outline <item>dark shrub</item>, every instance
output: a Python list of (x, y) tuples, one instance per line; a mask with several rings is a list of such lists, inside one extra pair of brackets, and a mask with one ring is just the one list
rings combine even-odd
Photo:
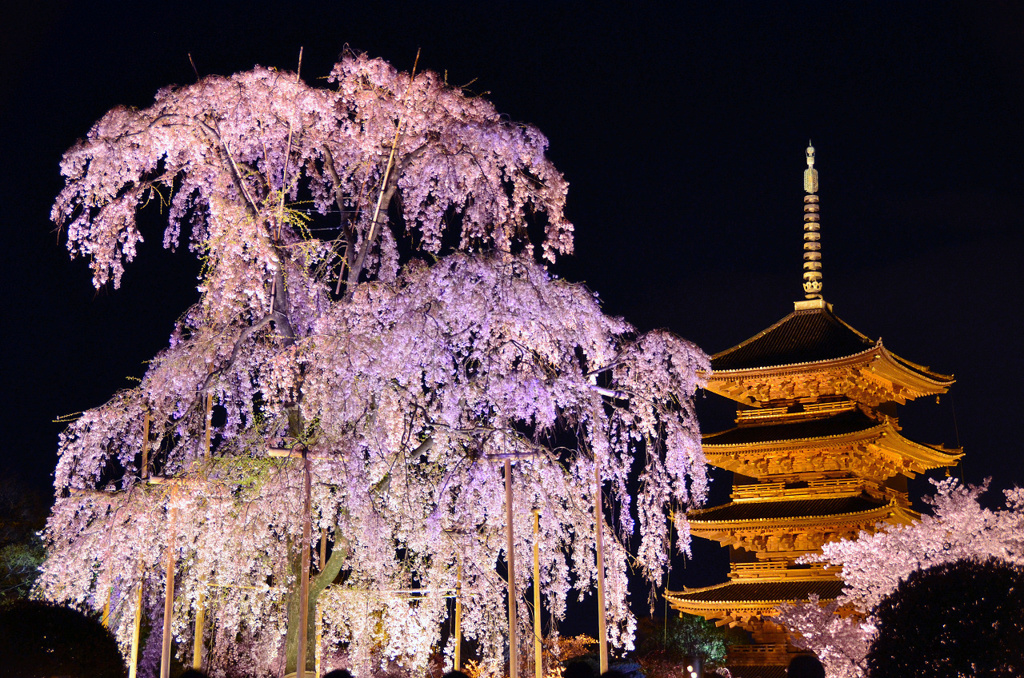
[(1024, 675), (1024, 569), (999, 561), (980, 562), (965, 560), (913, 573), (892, 595), (882, 602), (877, 610), (879, 633), (866, 659), (870, 678), (948, 678), (961, 675), (977, 678), (1015, 678)]
[(69, 608), (38, 600), (17, 600), (0, 607), (0, 674), (21, 678), (67, 677), (72, 678), (123, 678), (127, 673), (115, 640), (98, 620)]

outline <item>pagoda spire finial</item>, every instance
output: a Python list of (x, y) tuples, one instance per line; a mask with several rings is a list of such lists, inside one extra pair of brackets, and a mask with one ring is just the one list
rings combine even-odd
[(810, 141), (806, 150), (807, 167), (804, 171), (804, 189), (807, 194), (804, 198), (803, 271), (803, 284), (805, 300), (815, 300), (822, 299), (822, 284), (820, 237), (818, 185), (818, 173), (814, 168), (815, 150)]

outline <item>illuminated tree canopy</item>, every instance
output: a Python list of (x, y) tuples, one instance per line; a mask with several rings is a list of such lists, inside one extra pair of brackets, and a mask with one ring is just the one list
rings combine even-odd
[[(88, 258), (95, 286), (117, 285), (143, 238), (135, 216), (146, 203), (160, 202), (169, 216), (162, 243), (173, 250), (185, 241), (202, 263), (198, 302), (181, 316), (167, 348), (153, 358), (141, 383), (78, 418), (61, 436), (54, 509), (46, 532), (49, 556), (36, 589), (46, 598), (99, 609), (113, 591), (115, 635), (126, 648), (136, 608), (131, 591), (145, 579), (149, 614), (158, 606), (168, 545), (175, 560), (174, 632), (181, 651), (190, 651), (196, 614), (203, 604), (217, 613), (208, 631), (207, 666), (214, 674), (262, 674), (295, 667), (303, 529), (303, 461), (269, 456), (270, 450), (293, 449), (306, 454), (313, 478), (311, 611), (323, 614), (325, 644), (345, 647), (360, 676), (388, 659), (419, 669), (437, 643), (460, 566), (464, 634), (477, 640), (485, 667), (500, 668), (505, 637), (504, 583), (494, 568), (504, 557), (504, 459), (513, 459), (515, 557), (532, 557), (532, 509), (540, 510), (541, 576), (545, 608), (561, 619), (570, 595), (588, 592), (595, 582), (595, 464), (603, 483), (609, 640), (628, 648), (635, 625), (627, 607), (627, 558), (654, 584), (668, 560), (668, 511), (702, 502), (707, 484), (691, 398), (709, 361), (699, 349), (667, 332), (639, 334), (625, 321), (604, 315), (592, 291), (554, 278), (542, 263), (572, 252), (572, 227), (563, 215), (567, 183), (545, 156), (547, 141), (536, 128), (502, 119), (489, 102), (449, 86), (434, 73), (403, 74), (379, 59), (345, 53), (330, 75), (331, 87), (309, 87), (297, 74), (263, 68), (162, 90), (146, 110), (116, 108), (105, 115), (61, 162), (66, 184), (52, 209), (73, 256)], [(521, 596), (531, 586), (529, 568), (521, 568), (514, 583)], [(321, 533), (329, 542), (323, 563), (316, 552)]]

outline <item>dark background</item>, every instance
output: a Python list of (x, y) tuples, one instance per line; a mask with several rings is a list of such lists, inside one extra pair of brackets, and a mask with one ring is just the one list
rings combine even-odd
[[(331, 3), (191, 2), (108, 3), (45, 1), (4, 14), (0, 36), (0, 225), (2, 238), (2, 428), (0, 469), (45, 492), (56, 459), (57, 417), (97, 406), (144, 371), (144, 361), (165, 346), (174, 321), (194, 299), (196, 263), (160, 250), (160, 235), (151, 229), (120, 290), (93, 290), (84, 261), (71, 262), (47, 214), (60, 185), (59, 156), (107, 110), (117, 105), (147, 106), (160, 86), (195, 81), (189, 54), (200, 74), (228, 74), (260, 64), (293, 70), (304, 46), (302, 76), (309, 82), (326, 75), (345, 44), (409, 70), (420, 48), (420, 64), (487, 95), (509, 118), (534, 123), (551, 139), (550, 156), (570, 181), (569, 216), (577, 227), (577, 254), (555, 270), (598, 291), (610, 313), (625, 316), (642, 329), (667, 327), (714, 354), (779, 320), (801, 296), (802, 175), (807, 138), (814, 138), (820, 175), (825, 296), (842, 318), (907, 359), (956, 375), (959, 383), (939, 402), (917, 402), (903, 410), (904, 434), (922, 442), (964, 446), (967, 456), (959, 472), (971, 483), (991, 475), (996, 489), (1024, 481), (1018, 438), (1024, 181), (1024, 8), (1016, 2), (707, 3), (668, 10), (658, 3), (510, 2)], [(692, 562), (675, 564), (672, 588), (723, 581), (726, 558), (717, 545), (703, 545)], [(731, 424), (732, 406), (699, 395), (704, 430), (719, 430)]]

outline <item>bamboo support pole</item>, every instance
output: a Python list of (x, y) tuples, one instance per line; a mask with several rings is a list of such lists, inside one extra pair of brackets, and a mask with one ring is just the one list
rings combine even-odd
[(303, 454), (304, 494), (303, 537), (300, 565), (300, 627), (298, 633), (298, 656), (296, 678), (304, 678), (305, 674), (308, 615), (311, 524), (311, 476), (310, 460)]
[(457, 564), (457, 580), (455, 600), (455, 636), (454, 659), (454, 671), (461, 671), (461, 646), (462, 642), (461, 625), (461, 595), (462, 573), (462, 565), (460, 560)]
[(144, 417), (143, 434), (143, 440), (141, 468), (141, 478), (146, 479), (149, 475), (149, 450), (150, 424), (151, 420), (149, 411), (147, 410)]
[(516, 632), (516, 620), (515, 567), (513, 526), (513, 498), (511, 462), (507, 457), (504, 462), (505, 479), (507, 538), (508, 592), (509, 638), (509, 648), (510, 678), (518, 678), (518, 652)]
[(598, 621), (599, 629), (598, 633), (600, 673), (604, 674), (608, 669), (608, 654), (606, 620), (605, 591), (604, 592), (605, 577), (603, 537), (602, 489), (600, 467), (595, 458), (595, 478), (596, 482), (594, 507), (598, 585)]
[(212, 426), (212, 416), (213, 394), (212, 392), (208, 392), (206, 396), (205, 411), (205, 424), (204, 447), (204, 455), (207, 459), (210, 457), (211, 448)]
[(193, 669), (200, 670), (202, 666), (202, 660), (203, 638), (205, 618), (205, 595), (201, 592), (197, 601), (198, 607), (196, 615), (195, 626), (193, 656)]
[(541, 616), (540, 569), (539, 510), (533, 510), (534, 517), (533, 572), (534, 602), (534, 629), (535, 669), (535, 678), (543, 678), (543, 662)]
[(174, 490), (172, 485), (171, 497), (170, 526), (168, 535), (166, 573), (165, 597), (160, 678), (170, 678), (170, 659), (172, 639), (171, 628), (173, 613), (174, 583), (174, 534), (177, 510), (174, 504)]
[(328, 454), (311, 454), (305, 451), (304, 448), (268, 448), (267, 453), (267, 457), (276, 458), (286, 458), (318, 460), (327, 460), (336, 459), (336, 456)]
[(318, 570), (323, 571), (326, 563), (327, 539), (327, 530), (322, 528), (320, 542), (319, 561), (320, 565)]
[(139, 648), (141, 633), (143, 582), (140, 578), (136, 599), (136, 605), (134, 625), (131, 646), (130, 657), (129, 678), (136, 678), (137, 674)]
[(108, 590), (108, 594), (104, 606), (101, 619), (101, 623), (104, 628), (109, 629), (110, 625), (110, 613), (112, 592), (112, 588)]
[(319, 609), (319, 598), (315, 607), (315, 669), (314, 678), (319, 678), (322, 674), (322, 646), (323, 624), (323, 619)]

